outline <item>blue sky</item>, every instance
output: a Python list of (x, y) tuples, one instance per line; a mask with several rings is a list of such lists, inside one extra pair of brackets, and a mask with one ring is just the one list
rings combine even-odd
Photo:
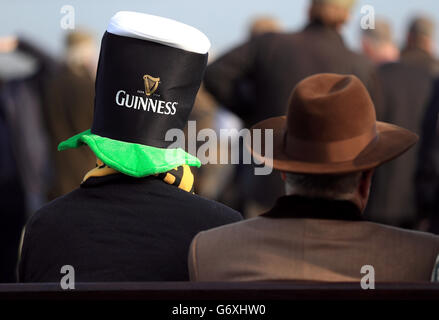
[[(21, 33), (37, 41), (53, 54), (60, 54), (62, 47), (62, 40), (66, 31), (60, 28), (61, 7), (65, 5), (72, 5), (75, 9), (76, 27), (85, 27), (90, 30), (99, 38), (105, 30), (109, 19), (114, 13), (120, 10), (132, 10), (169, 17), (192, 25), (200, 29), (210, 38), (214, 52), (218, 54), (242, 41), (247, 36), (247, 28), (252, 18), (259, 15), (270, 15), (278, 18), (288, 30), (297, 30), (305, 23), (308, 0), (273, 0), (269, 1), (251, 0), (223, 0), (219, 1), (205, 0), (154, 0), (104, 0), (98, 1), (86, 0), (42, 0), (38, 1), (26, 0), (17, 0), (11, 1), (1, 0), (0, 21), (0, 36)], [(414, 15), (420, 13), (426, 13), (438, 21), (435, 38), (437, 49), (439, 42), (439, 1), (435, 0), (358, 0), (353, 12), (351, 21), (343, 30), (348, 45), (354, 48), (358, 48), (360, 12), (361, 6), (366, 5), (374, 6), (377, 16), (388, 18), (392, 24), (396, 40), (400, 45), (403, 41), (408, 21)]]

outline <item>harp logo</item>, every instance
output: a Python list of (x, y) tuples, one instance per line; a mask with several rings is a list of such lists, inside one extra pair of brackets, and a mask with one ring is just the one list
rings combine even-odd
[(150, 96), (151, 95), (157, 90), (160, 80), (160, 78), (158, 77), (153, 77), (149, 75), (144, 75), (143, 77), (144, 81), (145, 91), (146, 96)]

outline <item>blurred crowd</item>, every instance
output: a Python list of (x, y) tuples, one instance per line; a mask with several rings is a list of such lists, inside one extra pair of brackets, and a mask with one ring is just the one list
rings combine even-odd
[[(248, 40), (213, 60), (208, 67), (190, 119), (197, 121), (197, 129), (247, 128), (266, 118), (284, 115), (290, 93), (297, 83), (306, 77), (318, 73), (354, 74), (365, 84), (374, 102), (378, 120), (392, 123), (418, 133), (420, 142), (404, 155), (376, 170), (369, 204), (365, 214), (369, 220), (399, 227), (428, 231), (439, 234), (439, 132), (438, 125), (439, 103), (439, 65), (434, 52), (435, 22), (425, 16), (414, 17), (408, 24), (403, 47), (399, 48), (395, 41), (390, 21), (378, 18), (373, 29), (361, 30), (361, 52), (354, 52), (347, 47), (341, 35), (342, 26), (349, 20), (349, 9), (329, 10), (325, 7), (313, 6), (308, 13), (308, 21), (302, 29), (292, 32), (286, 31), (276, 19), (271, 17), (258, 17), (249, 28)], [(38, 39), (28, 39), (21, 37), (0, 37), (0, 203), (0, 282), (14, 281), (21, 230), (29, 216), (44, 204), (77, 188), (86, 172), (95, 165), (96, 159), (88, 147), (57, 152), (57, 144), (73, 135), (90, 128), (93, 119), (94, 85), (98, 49), (92, 35), (86, 31), (73, 31), (65, 37), (65, 51), (62, 59), (55, 59), (38, 46)], [(255, 176), (249, 165), (209, 164), (195, 170), (195, 193), (221, 202), (243, 213), (245, 217), (254, 217), (266, 211), (285, 190), (277, 171), (268, 176)]]
[(57, 146), (62, 140), (89, 127), (93, 116), (94, 80), (96, 70), (97, 50), (94, 39), (88, 32), (74, 31), (66, 37), (64, 58), (59, 61), (50, 56), (32, 40), (19, 37), (0, 38), (0, 173), (0, 188), (2, 207), (2, 222), (0, 226), (0, 282), (10, 281), (15, 278), (15, 268), (21, 231), (28, 217), (45, 203), (74, 189), (80, 183), (84, 172), (95, 165), (95, 158), (89, 150), (84, 148), (71, 153), (57, 153)]

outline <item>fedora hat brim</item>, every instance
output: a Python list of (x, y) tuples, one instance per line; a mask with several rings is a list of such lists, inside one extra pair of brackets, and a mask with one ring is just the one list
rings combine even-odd
[[(418, 136), (410, 131), (392, 124), (377, 121), (376, 126), (378, 134), (378, 138), (376, 142), (367, 147), (352, 160), (340, 162), (309, 162), (301, 160), (295, 160), (286, 154), (284, 148), (284, 139), (286, 123), (286, 116), (281, 116), (267, 119), (258, 123), (252, 127), (251, 134), (251, 141), (254, 141), (253, 137), (254, 133), (253, 129), (261, 129), (263, 133), (265, 129), (273, 129), (273, 157), (269, 158), (261, 154), (254, 150), (251, 145), (246, 145), (256, 159), (262, 161), (265, 165), (281, 171), (308, 174), (341, 174), (361, 171), (377, 167), (386, 162), (390, 161), (405, 152), (417, 142)], [(260, 150), (265, 150), (265, 142), (262, 138), (262, 145)], [(265, 137), (264, 132), (261, 137)]]

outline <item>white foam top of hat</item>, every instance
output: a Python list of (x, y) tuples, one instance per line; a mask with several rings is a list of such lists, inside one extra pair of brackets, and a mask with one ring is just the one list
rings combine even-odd
[(197, 29), (193, 27), (177, 21), (170, 19), (142, 13), (125, 11), (119, 11), (111, 19), (108, 27), (107, 32), (117, 35), (150, 41), (196, 53), (203, 54), (207, 53), (210, 47), (210, 42), (206, 35)]

